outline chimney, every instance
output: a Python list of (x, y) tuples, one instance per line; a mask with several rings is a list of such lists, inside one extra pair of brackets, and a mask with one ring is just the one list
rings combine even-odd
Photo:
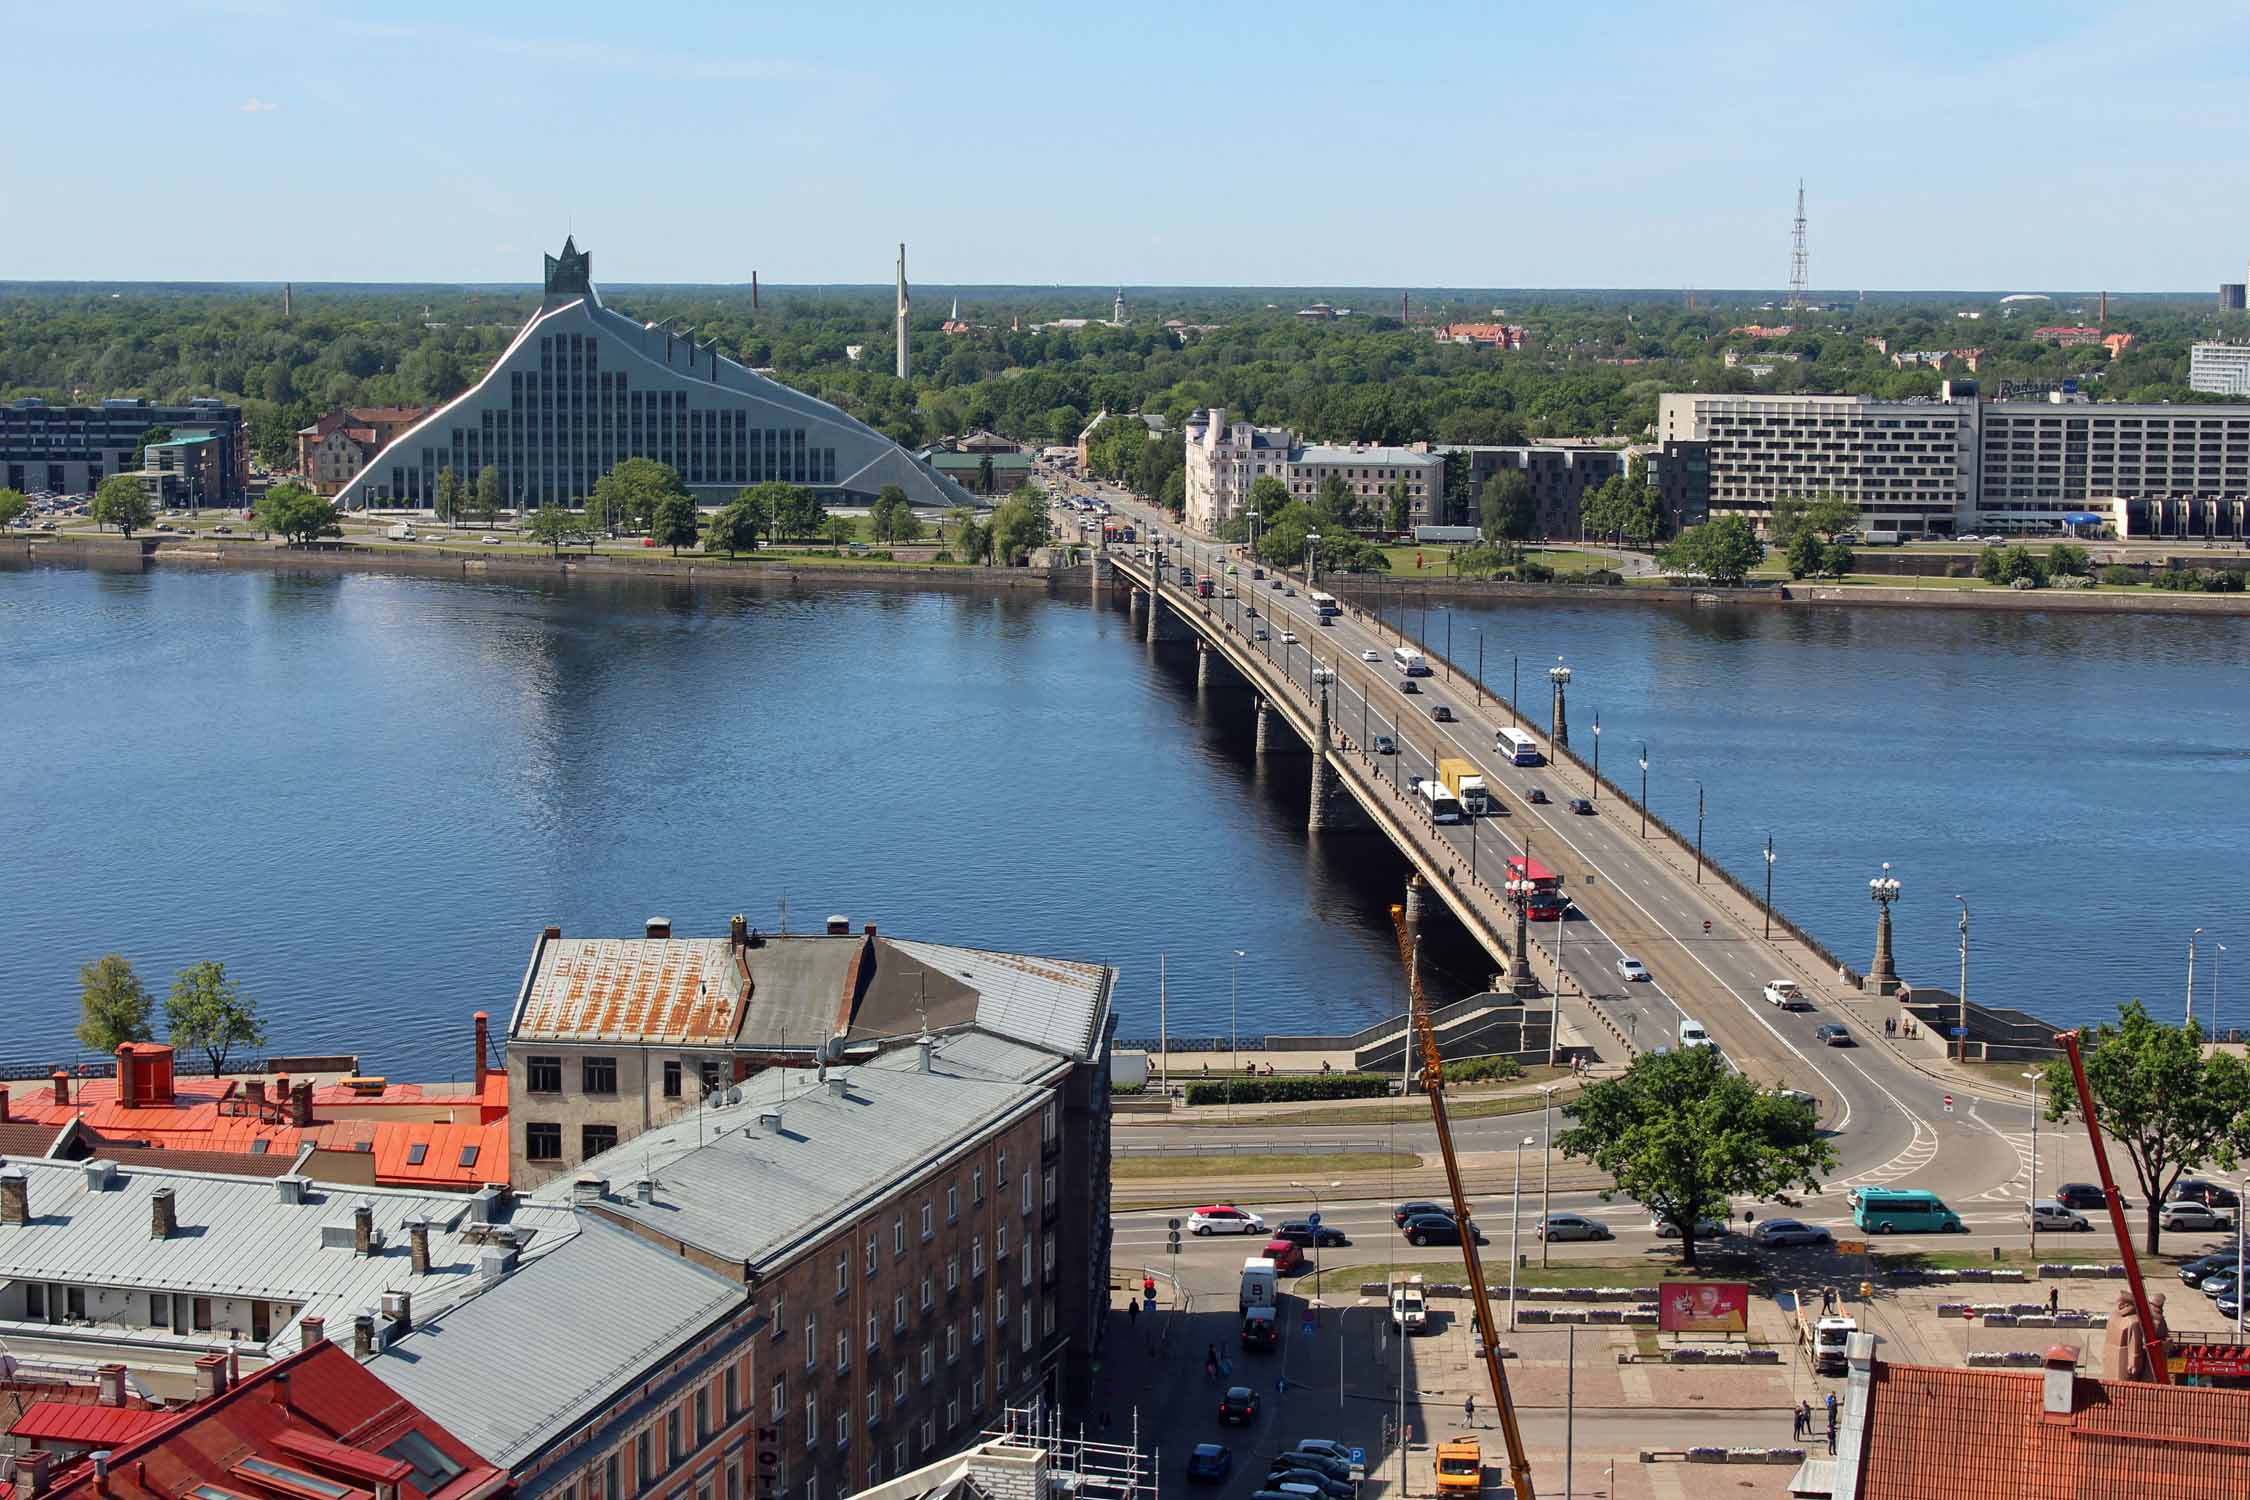
[(644, 921), (644, 937), (650, 940), (669, 939), (672, 935), (672, 925), (669, 917), (651, 916)]
[(2074, 1411), (2075, 1379), (2078, 1352), (2075, 1348), (2058, 1344), (2048, 1348), (2044, 1354), (2043, 1412), (2049, 1415), (2067, 1417)]
[(430, 1271), (430, 1257), (429, 1242), (430, 1220), (425, 1217), (417, 1217), (408, 1223), (411, 1269), (415, 1275), (427, 1275)]
[(151, 1209), (150, 1234), (151, 1239), (168, 1239), (177, 1228), (175, 1190), (167, 1186), (155, 1190), (151, 1195), (150, 1204)]
[(374, 1319), (372, 1315), (363, 1313), (354, 1317), (353, 1330), (353, 1354), (356, 1359), (364, 1360), (370, 1358), (374, 1352)]
[(17, 1455), (16, 1463), (17, 1490), (27, 1500), (38, 1500), (47, 1493), (53, 1455), (42, 1450)]
[(100, 1405), (115, 1408), (124, 1407), (126, 1394), (126, 1367), (121, 1363), (106, 1363), (97, 1367), (97, 1381)]
[(0, 1086), (0, 1123), (7, 1123), (11, 1120), (10, 1107), (10, 1095), (8, 1089)]
[[(748, 930), (745, 915), (737, 914), (730, 919), (730, 947), (738, 953), (748, 948)], [(0, 1118), (4, 1118), (4, 1108), (0, 1108)]]
[(276, 1178), (277, 1201), (285, 1205), (300, 1206), (308, 1201), (309, 1178), (296, 1174), (286, 1174)]
[(197, 1358), (194, 1363), (196, 1396), (198, 1401), (209, 1401), (223, 1394), (227, 1388), (227, 1356), (222, 1353), (211, 1353)]
[(51, 1075), (54, 1102), (58, 1105), (67, 1107), (71, 1103), (70, 1092), (70, 1078), (68, 1072), (57, 1067)]
[(371, 1204), (363, 1202), (355, 1206), (353, 1212), (353, 1231), (354, 1255), (364, 1258), (373, 1252), (373, 1212)]
[(105, 1191), (114, 1185), (117, 1173), (116, 1161), (105, 1158), (96, 1158), (86, 1161), (83, 1165), (87, 1190), (91, 1192)]
[(826, 1086), (830, 1097), (839, 1100), (847, 1099), (849, 1095), (849, 1082), (844, 1072), (840, 1069), (825, 1079)]
[(272, 1096), (278, 1106), (285, 1110), (288, 1105), (291, 1095), (290, 1081), (287, 1074), (276, 1075), (272, 1087)]
[(544, 928), (542, 934), (543, 940), (558, 941), (562, 938), (562, 930), (559, 926), (551, 925)]
[(851, 924), (847, 915), (835, 914), (828, 917), (826, 925), (827, 934), (833, 936), (844, 936), (849, 934)]
[(262, 1079), (251, 1079), (245, 1083), (245, 1092), (251, 1117), (262, 1120), (266, 1110), (266, 1082)]
[(381, 1308), (383, 1318), (393, 1325), (393, 1335), (409, 1332), (412, 1328), (411, 1292), (401, 1289), (382, 1293)]
[(481, 1094), (485, 1086), (488, 1071), (489, 1041), (489, 1017), (487, 1012), (479, 1009), (473, 1017), (475, 1055), (473, 1075), (477, 1091)]
[(100, 1449), (92, 1452), (89, 1456), (93, 1468), (97, 1490), (103, 1488), (106, 1484), (113, 1455), (112, 1450)]
[(480, 1252), (478, 1260), (479, 1281), (488, 1286), (505, 1277), (516, 1263), (516, 1252), (511, 1246), (489, 1245)]
[(10, 1166), (0, 1172), (0, 1225), (25, 1225), (29, 1223), (28, 1204), (28, 1179), (22, 1168)]
[(916, 1071), (923, 1073), (931, 1073), (936, 1047), (936, 1039), (924, 1034), (917, 1040), (917, 1052)]
[(309, 1080), (296, 1083), (291, 1094), (291, 1123), (300, 1129), (313, 1125), (312, 1103), (313, 1084)]
[(136, 1090), (135, 1043), (125, 1042), (115, 1048), (117, 1092), (119, 1106), (126, 1108), (137, 1107), (140, 1102)]
[(318, 1315), (305, 1315), (299, 1322), (302, 1348), (311, 1348), (325, 1342), (325, 1319)]
[(580, 1177), (575, 1180), (573, 1186), (573, 1202), (582, 1204), (602, 1201), (608, 1197), (608, 1183), (606, 1179), (598, 1177)]
[(284, 1411), (290, 1411), (289, 1373), (284, 1370), (274, 1372), (269, 1378), (269, 1391), (274, 1405)]
[(877, 935), (877, 924), (873, 922), (868, 922), (863, 925), (863, 934), (868, 939), (874, 939)]
[(643, 1204), (655, 1204), (657, 1184), (653, 1178), (644, 1177), (633, 1184), (637, 1201)]

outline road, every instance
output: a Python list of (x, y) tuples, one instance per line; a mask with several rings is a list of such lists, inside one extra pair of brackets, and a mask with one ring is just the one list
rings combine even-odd
[[(1443, 665), (1411, 695), (1389, 660), (1397, 635), (1350, 610), (1323, 627), (1299, 578), (1273, 578), (1254, 585), (1243, 548), (1181, 536), (1161, 515), (1119, 491), (1104, 489), (1103, 498), (1201, 576), (1212, 573), (1237, 587), (1237, 597), (1200, 600), (1168, 585), (1166, 607), (1199, 612), (1203, 628), (1240, 651), (1255, 651), (1311, 694), (1316, 667), (1332, 670), (1331, 709), (1336, 728), (1371, 773), (1400, 782), (1433, 775), (1435, 759), (1455, 756), (1473, 761), (1502, 806), (1499, 814), (1436, 830), (1465, 869), (1491, 875), (1524, 849), (1563, 875), (1573, 903), (1567, 921), (1539, 924), (1535, 935), (1583, 992), (1598, 999), (1637, 1046), (1676, 1045), (1681, 1022), (1692, 1015), (1739, 1068), (1766, 1082), (1814, 1093), (1839, 1152), (1839, 1184), (1927, 1187), (1957, 1199), (1989, 1194), (2019, 1202), (2028, 1186), (2030, 1115), (2025, 1096), (2003, 1088), (1971, 1089), (1938, 1083), (1879, 1047), (1829, 1047), (1815, 1039), (1815, 1028), (1833, 1021), (1861, 1033), (1887, 1013), (1880, 1003), (1791, 966), (1755, 927), (1739, 927), (1706, 873), (1702, 887), (1659, 856), (1660, 833), (1643, 837), (1638, 813), (1596, 797), (1590, 816), (1569, 812), (1565, 785), (1553, 766), (1519, 767), (1494, 752), (1494, 730), (1520, 726), (1545, 745), (1545, 724), (1521, 721), (1477, 684)], [(1780, 1012), (1762, 1001), (1762, 986), (1777, 975), (1793, 976), (1815, 999), (1810, 1012)], [(1613, 746), (1612, 777), (1625, 780), (1639, 747)], [(1616, 967), (1629, 954), (1648, 968), (1650, 980), (1627, 984)], [(1507, 641), (1507, 652), (1544, 660), (1537, 641)], [(1395, 756), (1368, 754), (1377, 734), (1397, 741)], [(1500, 1120), (1475, 1133), (1501, 1139), (1515, 1126)], [(1545, 804), (1529, 800), (1534, 787), (1549, 793)], [(1451, 723), (1434, 717), (1440, 703), (1450, 709)], [(1950, 1092), (1957, 1102), (1949, 1115), (1940, 1102)]]

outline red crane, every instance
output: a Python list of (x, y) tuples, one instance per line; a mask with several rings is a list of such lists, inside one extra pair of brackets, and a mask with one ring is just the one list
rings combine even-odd
[(2079, 1032), (2072, 1031), (2059, 1034), (2056, 1039), (2069, 1059), (2081, 1111), (2091, 1141), (2102, 1191), (2125, 1268), (2138, 1319), (2144, 1331), (2153, 1383), (2168, 1384), (2168, 1362), (2164, 1340), (2159, 1335), (2110, 1165), (2079, 1047)]

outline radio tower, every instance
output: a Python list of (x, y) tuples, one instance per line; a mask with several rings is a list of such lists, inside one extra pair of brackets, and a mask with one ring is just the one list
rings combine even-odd
[(1808, 267), (1803, 182), (1801, 178), (1797, 196), (1797, 208), (1793, 226), (1790, 285), (1788, 307), (1793, 310), (1801, 310), (1807, 307)]

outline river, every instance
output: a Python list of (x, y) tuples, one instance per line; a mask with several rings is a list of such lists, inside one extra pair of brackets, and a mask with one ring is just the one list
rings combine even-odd
[[(1034, 592), (458, 582), (386, 574), (0, 569), (0, 899), (12, 960), (0, 973), (0, 1066), (73, 1062), (78, 965), (122, 951), (160, 996), (185, 963), (216, 957), (262, 1006), (276, 1051), (350, 1050), (390, 1076), (441, 1080), (468, 1069), (468, 1013), (483, 1007), (503, 1025), (540, 926), (623, 935), (658, 913), (686, 932), (722, 932), (729, 913), (803, 929), (836, 912), (905, 935), (1117, 963), (1124, 1036), (1155, 1033), (1161, 954), (1174, 1035), (1349, 1030), (1401, 1003), (1387, 917), (1404, 867), (1384, 845), (1306, 840), (1304, 758), (1254, 759), (1245, 696), (1196, 692), (1189, 652), (1135, 641), (1121, 611)], [(1701, 776), (1710, 853), (1753, 880), (1772, 829), (1778, 904), (1861, 965), (1873, 936), (1865, 879), (1887, 858), (1907, 889), (1896, 910), (1903, 973), (1951, 984), (1957, 890), (1972, 906), (1971, 994), (2066, 1020), (2098, 1015), (2132, 992), (2177, 1015), (2189, 929), (2206, 925), (2199, 993), (2250, 863), (2243, 846), (2245, 620), (1887, 611), (1536, 605), (1457, 610), (1453, 654), (1470, 662), (1482, 628), (1488, 677), (1504, 689), (1515, 653), (1529, 675), (1566, 656), (1576, 745), (1602, 710), (1604, 771), (1628, 786), (1645, 736), (1653, 806), (1688, 829)], [(1483, 960), (1458, 939), (1432, 955), (1443, 992), (1479, 983)]]

